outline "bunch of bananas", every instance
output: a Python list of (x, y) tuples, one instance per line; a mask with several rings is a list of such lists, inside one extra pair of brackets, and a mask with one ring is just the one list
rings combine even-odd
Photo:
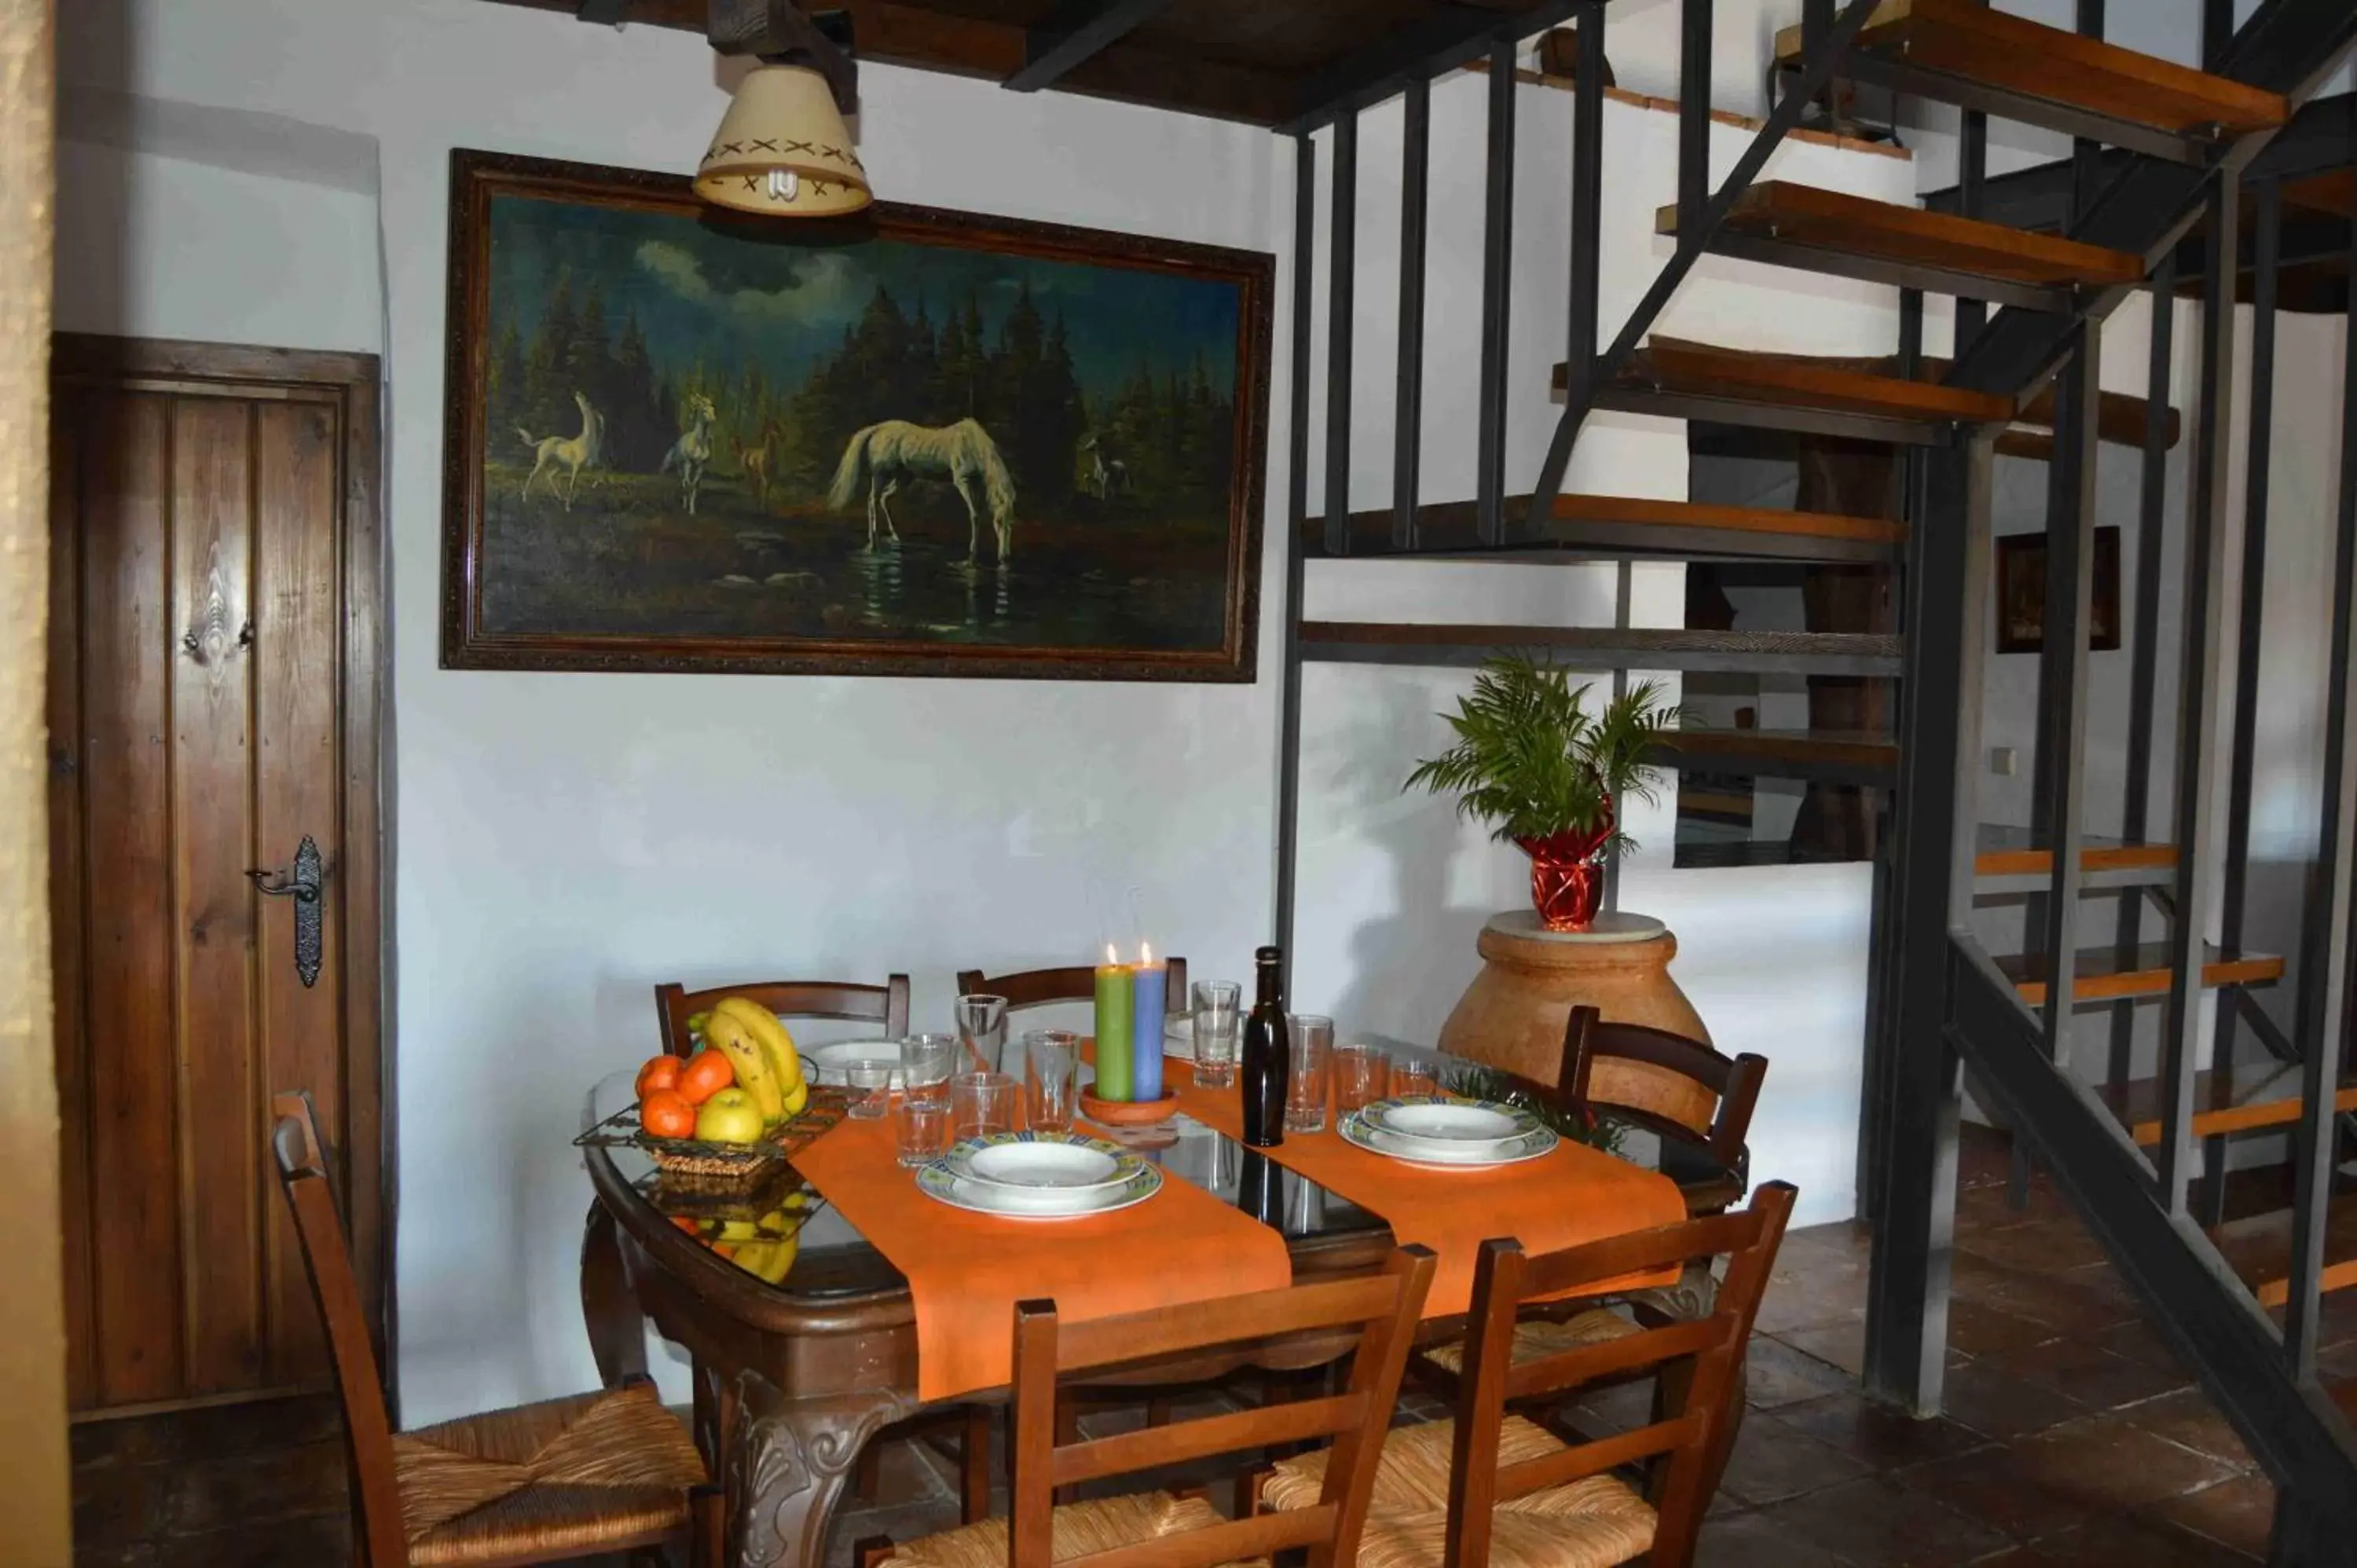
[(759, 1106), (765, 1123), (772, 1125), (801, 1113), (807, 1104), (809, 1090), (792, 1036), (771, 1012), (745, 998), (733, 996), (718, 1002), (709, 1013), (689, 1020), (691, 1028), (699, 1029), (708, 1047), (725, 1052), (733, 1067), (737, 1085), (749, 1092)]

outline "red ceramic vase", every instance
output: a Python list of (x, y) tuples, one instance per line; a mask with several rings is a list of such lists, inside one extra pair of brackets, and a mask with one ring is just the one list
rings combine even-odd
[(1532, 859), (1532, 901), (1544, 926), (1551, 930), (1574, 931), (1587, 930), (1599, 909), (1603, 890), (1603, 864), (1598, 852), (1615, 828), (1609, 801), (1599, 824), (1586, 832), (1564, 832), (1543, 837), (1522, 837), (1515, 841)]

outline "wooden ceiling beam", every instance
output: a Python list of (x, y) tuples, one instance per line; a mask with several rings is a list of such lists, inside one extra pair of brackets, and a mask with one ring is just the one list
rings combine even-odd
[(1403, 91), (1412, 79), (1430, 80), (1458, 70), (1488, 53), (1495, 38), (1528, 37), (1566, 20), (1577, 9), (1574, 0), (1458, 0), (1434, 6), (1424, 17), (1375, 39), (1354, 53), (1310, 75), (1299, 86), (1297, 112), (1279, 129), (1304, 134)]
[[(1297, 101), (1297, 87), (1288, 77), (1262, 70), (1194, 59), (1122, 40), (1108, 44), (1056, 81), (1063, 91), (1266, 126), (1289, 118)], [(1029, 41), (1025, 28), (1008, 24), (960, 16), (895, 0), (830, 0), (806, 9), (839, 9), (850, 12), (857, 59), (1004, 82), (1028, 66)], [(706, 0), (628, 0), (624, 22), (705, 33)], [(574, 15), (579, 0), (484, 0), (488, 2)]]
[(1155, 16), (1167, 9), (1173, 0), (1064, 0), (1054, 12), (1027, 31), (1027, 63), (1003, 83), (1011, 91), (1030, 91), (1053, 85), (1076, 67), (1095, 57)]

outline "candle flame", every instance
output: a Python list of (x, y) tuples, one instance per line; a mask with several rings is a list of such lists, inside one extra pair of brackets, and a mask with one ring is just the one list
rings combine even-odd
[(1108, 965), (1116, 964), (1118, 961), (1115, 948), (1113, 943), (1107, 942), (1105, 950), (1105, 961)]
[(1153, 963), (1150, 943), (1141, 941), (1141, 964), (1149, 966)]

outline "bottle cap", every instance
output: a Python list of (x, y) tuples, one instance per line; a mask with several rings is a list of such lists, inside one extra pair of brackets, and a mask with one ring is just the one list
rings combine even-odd
[(1263, 966), (1275, 965), (1282, 961), (1281, 949), (1272, 945), (1258, 948), (1255, 952), (1255, 962)]

